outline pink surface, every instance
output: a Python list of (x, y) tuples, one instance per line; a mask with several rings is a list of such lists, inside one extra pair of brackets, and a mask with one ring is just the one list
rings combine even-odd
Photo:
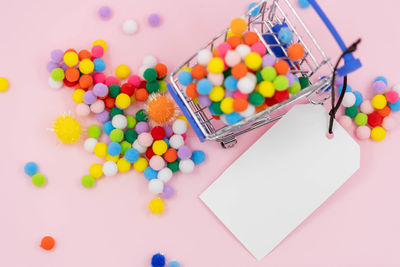
[[(222, 171), (262, 134), (265, 128), (240, 138), (237, 146), (228, 152), (221, 149), (219, 144), (210, 142), (200, 146), (192, 132), (189, 139), (193, 146), (207, 151), (208, 161), (191, 175), (178, 175), (172, 183), (177, 192), (175, 198), (166, 202), (167, 210), (162, 216), (154, 216), (147, 211), (147, 204), (152, 196), (142, 175), (132, 172), (103, 180), (90, 190), (80, 186), (80, 178), (97, 159), (83, 150), (82, 145), (64, 146), (47, 130), (56, 116), (74, 108), (70, 89), (52, 90), (47, 84), (48, 74), (45, 68), (51, 49), (88, 48), (95, 39), (104, 38), (109, 46), (105, 58), (108, 63), (108, 72), (123, 62), (136, 71), (144, 55), (153, 54), (173, 69), (225, 26), (234, 17), (243, 13), (249, 1), (187, 1), (125, 1), (121, 0), (109, 1), (114, 13), (112, 19), (106, 22), (99, 20), (96, 15), (97, 8), (104, 3), (95, 0), (77, 1), (0, 1), (0, 76), (8, 77), (11, 86), (8, 92), (0, 94), (0, 114), (2, 129), (0, 136), (1, 157), (0, 220), (0, 266), (14, 267), (113, 266), (150, 266), (149, 259), (153, 253), (162, 252), (170, 259), (177, 259), (185, 266), (193, 267), (208, 266), (255, 267), (262, 266), (400, 266), (400, 216), (398, 210), (400, 184), (398, 166), (399, 130), (389, 134), (386, 140), (378, 144), (368, 141), (360, 142), (362, 155), (361, 169), (332, 197), (260, 263), (256, 261), (199, 199), (198, 195), (214, 181)], [(350, 78), (352, 87), (367, 92), (373, 78), (379, 74), (387, 75), (391, 84), (399, 82), (397, 63), (400, 57), (396, 53), (400, 39), (397, 33), (399, 2), (394, 0), (369, 1), (355, 0), (320, 1), (348, 44), (359, 36), (363, 38), (358, 54), (365, 66)], [(44, 188), (35, 188), (23, 171), (24, 163), (31, 160), (36, 161), (49, 180)], [(128, 18), (135, 18), (140, 23), (140, 30), (135, 36), (124, 36), (120, 25)], [(339, 52), (330, 38), (321, 38), (327, 34), (317, 30), (316, 36), (331, 57), (336, 58)], [(47, 252), (39, 248), (40, 238), (47, 234), (54, 236), (58, 245), (53, 251)], [(145, 24), (147, 15), (153, 12), (161, 13), (163, 20), (162, 27), (154, 29)], [(306, 21), (317, 21), (313, 9), (299, 11)], [(311, 29), (320, 25), (313, 22)]]

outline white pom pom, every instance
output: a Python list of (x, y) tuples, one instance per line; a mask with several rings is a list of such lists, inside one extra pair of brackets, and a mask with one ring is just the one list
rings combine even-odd
[(93, 113), (97, 114), (103, 112), (105, 108), (105, 105), (103, 100), (99, 99), (94, 102), (94, 103), (90, 105), (90, 109)]
[(185, 133), (186, 133), (187, 129), (187, 125), (186, 121), (179, 119), (178, 119), (173, 123), (172, 128), (174, 133), (177, 134), (181, 135)]
[(393, 130), (397, 127), (397, 123), (396, 120), (391, 117), (385, 117), (383, 120), (382, 124), (383, 128), (389, 131)]
[(239, 53), (237, 51), (233, 50), (229, 50), (226, 54), (225, 57), (225, 61), (227, 65), (227, 66), (232, 67), (240, 63), (241, 61), (241, 57)]
[(157, 65), (158, 61), (154, 56), (150, 55), (143, 57), (142, 65), (147, 67), (148, 68), (153, 68)]
[(342, 127), (348, 129), (352, 126), (353, 123), (351, 118), (346, 115), (341, 116), (338, 120), (337, 120)]
[(204, 50), (200, 50), (197, 55), (197, 60), (198, 64), (205, 65), (207, 65), (211, 58), (212, 58), (212, 54), (210, 50), (206, 49), (202, 49)]
[(369, 100), (365, 100), (365, 102), (364, 100), (360, 106), (360, 110), (361, 112), (366, 114), (370, 114), (374, 112), (374, 108)]
[(94, 153), (92, 152), (94, 152), (94, 148), (95, 146), (98, 142), (98, 140), (94, 138), (89, 138), (85, 140), (84, 145), (84, 149), (88, 152)]
[(48, 80), (48, 82), (51, 88), (55, 89), (59, 89), (63, 87), (63, 83), (64, 84), (62, 80), (61, 81), (57, 81), (53, 80), (54, 79), (50, 76)]
[(91, 111), (88, 105), (84, 103), (79, 103), (75, 108), (75, 114), (76, 112), (77, 116), (84, 117), (89, 115)]
[(138, 28), (138, 26), (135, 20), (131, 19), (127, 20), (123, 23), (123, 30), (125, 34), (131, 35), (137, 32)]
[(254, 114), (255, 114), (255, 107), (253, 105), (249, 104), (246, 110), (242, 112), (240, 112), (240, 115), (243, 117), (248, 117)]
[(257, 85), (257, 78), (255, 74), (249, 72), (246, 74), (246, 78), (247, 77), (251, 78), (255, 85), (256, 83)]
[(151, 193), (155, 194), (159, 194), (163, 192), (164, 184), (162, 180), (158, 179), (153, 179), (149, 181), (148, 188)]
[(180, 147), (184, 145), (184, 140), (182, 136), (180, 135), (173, 135), (169, 140), (170, 146), (175, 149), (179, 149)]
[(147, 149), (147, 148), (140, 145), (137, 139), (136, 139), (133, 144), (132, 147), (132, 148), (136, 149), (139, 153), (145, 153)]
[(241, 92), (245, 94), (250, 94), (254, 89), (256, 84), (253, 79), (247, 76), (246, 76), (238, 80), (237, 86), (240, 92)]
[(104, 163), (102, 168), (105, 176), (113, 176), (117, 174), (118, 170), (117, 164), (115, 162), (111, 161), (108, 161)]
[(179, 168), (181, 172), (186, 173), (190, 173), (194, 170), (195, 166), (194, 162), (190, 159), (184, 159), (186, 160), (181, 160), (179, 163)]
[(346, 92), (344, 96), (343, 101), (342, 103), (344, 107), (351, 107), (355, 104), (356, 100), (356, 99), (355, 95), (351, 92)]
[(396, 91), (400, 96), (400, 84), (396, 84), (398, 85), (393, 86), (392, 90)]
[(172, 173), (171, 169), (167, 168), (164, 168), (162, 169), (158, 172), (157, 177), (159, 179), (165, 183), (169, 181), (172, 177), (173, 175), (173, 171)]
[(127, 120), (125, 116), (121, 114), (116, 114), (112, 119), (112, 124), (114, 128), (119, 129), (125, 129), (127, 125)]
[(149, 67), (144, 65), (140, 67), (138, 71), (138, 76), (142, 79), (144, 80), (144, 73)]
[(251, 52), (251, 48), (248, 46), (244, 44), (241, 44), (237, 46), (235, 50), (237, 51), (241, 58), (242, 59), (244, 60), (248, 53), (249, 54)]

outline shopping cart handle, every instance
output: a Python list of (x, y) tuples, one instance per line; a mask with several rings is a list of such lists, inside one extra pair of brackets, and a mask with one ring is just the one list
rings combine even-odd
[[(346, 51), (347, 47), (343, 41), (341, 37), (326, 15), (315, 0), (308, 0), (309, 2), (316, 12), (320, 17), (327, 27), (343, 52)], [(362, 64), (360, 60), (354, 57), (352, 53), (349, 53), (344, 56), (344, 65), (337, 70), (338, 75), (340, 76), (344, 76), (358, 69), (362, 66)]]

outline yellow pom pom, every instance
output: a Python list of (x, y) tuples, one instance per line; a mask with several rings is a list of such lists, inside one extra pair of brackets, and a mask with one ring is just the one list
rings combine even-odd
[(236, 18), (231, 21), (230, 30), (235, 34), (241, 34), (246, 30), (247, 26), (247, 25), (246, 21), (242, 18)]
[(80, 104), (78, 103), (83, 103), (83, 96), (85, 93), (86, 92), (82, 89), (78, 89), (74, 91), (72, 95), (72, 98), (75, 103)]
[(227, 36), (227, 38), (234, 36), (240, 37), (241, 39), (242, 35), (243, 34), (236, 34), (231, 31), (228, 31)]
[(214, 86), (209, 94), (209, 98), (213, 101), (216, 102), (220, 102), (224, 97), (225, 93), (224, 89), (220, 86)]
[(139, 172), (144, 172), (144, 171), (148, 166), (148, 162), (145, 158), (141, 157), (133, 164), (134, 169)]
[(3, 77), (0, 77), (0, 92), (2, 92), (6, 91), (9, 87), (9, 83), (7, 79)]
[(57, 118), (53, 123), (53, 130), (57, 135), (57, 136), (61, 142), (68, 144), (69, 143), (74, 143), (79, 140), (81, 133), (81, 126), (78, 121), (71, 116), (69, 115), (62, 115)]
[(234, 111), (233, 106), (234, 99), (230, 97), (226, 97), (228, 98), (224, 98), (221, 103), (220, 107), (222, 111), (223, 112), (227, 114), (232, 113)]
[(130, 170), (131, 166), (131, 165), (128, 161), (123, 158), (122, 158), (118, 160), (117, 165), (119, 172), (128, 172)]
[(99, 40), (94, 41), (92, 45), (93, 46), (99, 45), (103, 47), (103, 48), (105, 52), (107, 48), (107, 43), (103, 40), (101, 39), (97, 39)]
[(116, 98), (115, 102), (118, 107), (122, 109), (124, 109), (128, 108), (131, 104), (131, 100), (130, 96), (124, 93), (120, 93)]
[(89, 74), (93, 72), (94, 70), (94, 63), (89, 59), (83, 59), (79, 64), (79, 70), (84, 74)]
[(125, 79), (129, 76), (130, 72), (130, 70), (128, 66), (124, 64), (122, 64), (118, 66), (115, 71), (116, 76), (120, 79)]
[(95, 146), (94, 149), (94, 153), (97, 157), (102, 158), (106, 156), (107, 154), (107, 146), (106, 144), (102, 142), (98, 142)]
[(168, 147), (166, 142), (162, 140), (157, 140), (153, 143), (152, 148), (153, 152), (157, 155), (162, 155), (167, 151)]
[(191, 68), (187, 67), (184, 67), (179, 70), (181, 71), (187, 71), (191, 72)]
[(372, 106), (376, 109), (382, 109), (387, 105), (387, 101), (385, 96), (381, 94), (377, 94), (372, 100), (371, 102)]
[(79, 59), (78, 55), (74, 52), (72, 51), (68, 51), (70, 52), (65, 53), (64, 58), (63, 56), (64, 61), (67, 66), (72, 67), (78, 64), (79, 60)]
[(247, 54), (245, 58), (245, 65), (250, 69), (256, 71), (260, 69), (262, 64), (262, 60), (261, 56), (257, 53), (256, 52), (252, 52), (248, 54)]
[(155, 198), (151, 200), (148, 207), (149, 207), (149, 210), (154, 214), (161, 214), (164, 210), (164, 203), (162, 199), (158, 198)]
[(218, 57), (213, 57), (208, 63), (208, 68), (209, 72), (213, 73), (214, 74), (218, 74), (223, 72), (225, 65), (224, 67), (224, 63), (222, 59)]
[(386, 137), (386, 133), (385, 129), (379, 126), (375, 127), (371, 130), (371, 138), (375, 141), (381, 141)]
[(116, 163), (118, 162), (119, 158), (118, 154), (117, 156), (112, 156), (108, 154), (106, 156), (106, 161), (112, 161)]
[(258, 91), (262, 96), (267, 97), (272, 97), (275, 93), (275, 89), (273, 83), (269, 81), (262, 81), (258, 86)]
[(103, 174), (102, 165), (100, 164), (92, 164), (89, 169), (89, 174), (95, 178), (100, 178)]

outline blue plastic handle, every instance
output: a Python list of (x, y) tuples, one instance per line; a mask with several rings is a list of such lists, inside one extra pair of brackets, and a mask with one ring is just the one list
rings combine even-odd
[[(341, 50), (344, 52), (347, 48), (341, 37), (326, 15), (315, 0), (308, 0), (311, 5), (322, 20), (338, 44)], [(358, 69), (362, 66), (361, 60), (354, 58), (353, 53), (349, 53), (344, 56), (344, 62), (345, 62), (343, 66), (337, 70), (339, 76), (344, 76)]]

